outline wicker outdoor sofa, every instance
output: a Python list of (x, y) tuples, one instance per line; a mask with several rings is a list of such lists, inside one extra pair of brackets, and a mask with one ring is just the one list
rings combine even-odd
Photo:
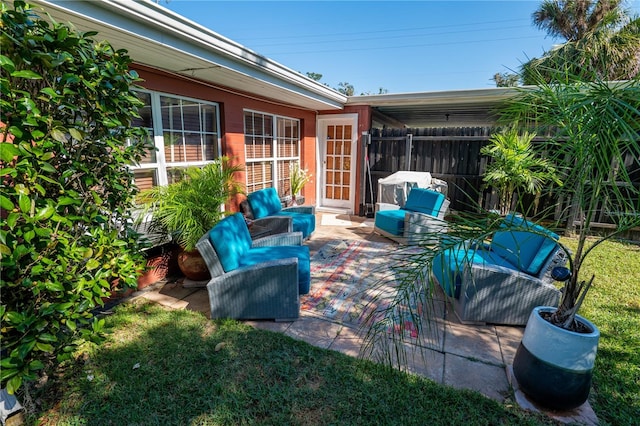
[(559, 236), (554, 233), (515, 214), (511, 214), (505, 217), (502, 230), (495, 233), (489, 243), (475, 243), (463, 241), (435, 256), (432, 267), (435, 278), (453, 303), (456, 315), (464, 322), (515, 325), (525, 325), (532, 310), (537, 306), (557, 306), (561, 294), (550, 275), (551, 269), (556, 266), (562, 266), (567, 262), (564, 252), (558, 244)]

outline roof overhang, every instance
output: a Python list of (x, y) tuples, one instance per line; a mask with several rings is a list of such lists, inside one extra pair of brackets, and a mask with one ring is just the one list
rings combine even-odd
[(373, 95), (350, 97), (345, 105), (369, 105), (378, 113), (411, 128), (450, 125), (463, 126), (486, 125), (495, 121), (493, 110), (506, 100), (520, 92), (520, 88), (488, 88), (483, 89), (425, 92)]
[(272, 100), (279, 103), (310, 110), (341, 110), (347, 99), (345, 95), (244, 47), (151, 1), (145, 0), (103, 0), (81, 1), (49, 0), (31, 0), (40, 16), (45, 18), (41, 11), (48, 13), (56, 22), (70, 22), (80, 31), (99, 31), (96, 40), (108, 40), (114, 48), (127, 50), (134, 62), (207, 82), (216, 85)]

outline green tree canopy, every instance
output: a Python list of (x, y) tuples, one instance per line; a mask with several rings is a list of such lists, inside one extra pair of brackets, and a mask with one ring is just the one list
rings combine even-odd
[(640, 17), (631, 17), (628, 11), (622, 8), (621, 0), (570, 0), (566, 1), (554, 0), (544, 0), (540, 7), (533, 13), (533, 24), (546, 31), (550, 36), (564, 38), (566, 42), (546, 52), (541, 58), (535, 58), (522, 65), (522, 76), (525, 84), (537, 84), (536, 79), (541, 76), (547, 81), (565, 81), (568, 74), (583, 81), (594, 81), (599, 79), (611, 81), (632, 79), (640, 70)]

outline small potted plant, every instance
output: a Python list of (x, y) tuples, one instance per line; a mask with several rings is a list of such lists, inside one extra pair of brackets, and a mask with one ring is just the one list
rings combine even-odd
[(299, 163), (293, 161), (290, 165), (290, 188), (292, 200), (292, 205), (298, 205), (300, 194), (305, 185), (311, 180), (311, 176), (306, 169), (301, 169)]
[(209, 273), (196, 248), (197, 241), (219, 221), (224, 217), (223, 207), (231, 196), (241, 191), (240, 184), (234, 181), (234, 173), (244, 170), (241, 166), (233, 165), (228, 157), (222, 157), (200, 168), (195, 166), (184, 169), (183, 179), (165, 186), (157, 186), (141, 192), (138, 199), (143, 206), (142, 214), (138, 217), (140, 223), (150, 214), (151, 220), (147, 229), (150, 234), (166, 234), (183, 249), (178, 256), (178, 265), (187, 278), (197, 281), (207, 280)]

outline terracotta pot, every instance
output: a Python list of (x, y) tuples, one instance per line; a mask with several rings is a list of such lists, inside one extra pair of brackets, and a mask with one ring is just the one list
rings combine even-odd
[(197, 249), (189, 251), (181, 251), (178, 255), (178, 265), (185, 277), (195, 281), (202, 281), (209, 280), (211, 277), (208, 269), (204, 260)]

